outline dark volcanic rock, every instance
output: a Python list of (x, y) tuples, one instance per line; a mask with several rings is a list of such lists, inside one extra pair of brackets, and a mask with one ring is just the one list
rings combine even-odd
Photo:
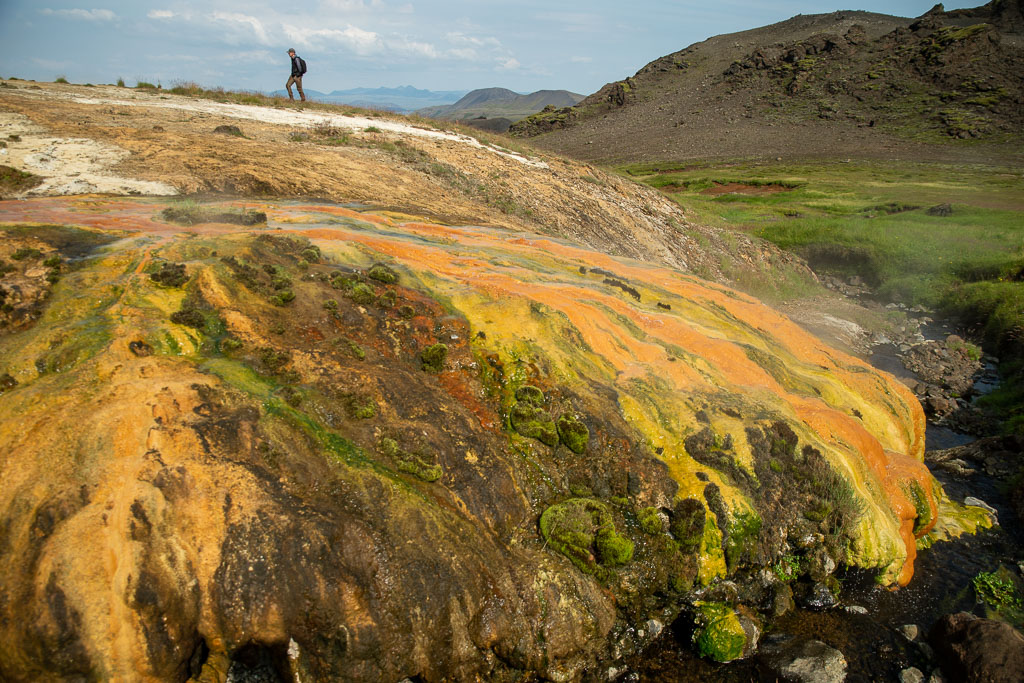
[(767, 669), (781, 680), (799, 683), (841, 683), (846, 679), (847, 662), (842, 653), (818, 640), (793, 639), (776, 639), (763, 644), (759, 657)]
[(972, 683), (1018, 683), (1024, 679), (1024, 635), (1006, 623), (977, 617), (968, 613), (962, 612), (944, 617), (938, 621), (929, 634), (929, 639), (944, 672), (951, 680)]

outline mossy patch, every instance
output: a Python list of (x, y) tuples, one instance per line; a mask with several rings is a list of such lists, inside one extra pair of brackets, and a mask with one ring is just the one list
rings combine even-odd
[(696, 626), (693, 636), (693, 642), (700, 656), (724, 663), (732, 661), (742, 656), (746, 643), (746, 636), (737, 614), (728, 604), (713, 602), (697, 602), (695, 618)]
[(540, 517), (540, 530), (546, 544), (567, 557), (584, 572), (603, 576), (602, 568), (621, 565), (629, 562), (632, 558), (634, 546), (630, 540), (616, 531), (611, 511), (607, 504), (595, 499), (573, 498), (547, 508)]
[(166, 221), (180, 225), (187, 226), (210, 223), (224, 223), (245, 226), (252, 226), (267, 223), (267, 217), (265, 212), (249, 210), (227, 209), (212, 207), (204, 207), (192, 201), (184, 201), (175, 206), (167, 207), (160, 213), (160, 217)]
[(679, 545), (680, 551), (687, 555), (699, 551), (705, 530), (705, 522), (707, 515), (705, 507), (699, 500), (688, 498), (678, 502), (673, 509), (670, 522), (670, 531)]
[(544, 409), (531, 401), (517, 401), (511, 408), (509, 416), (511, 426), (520, 434), (527, 437), (536, 439), (549, 446), (553, 447), (559, 443), (559, 436), (554, 422)]
[(567, 412), (559, 417), (557, 423), (557, 431), (561, 442), (567, 447), (575, 453), (582, 454), (586, 449), (589, 439), (589, 430), (580, 420), (578, 416)]
[(421, 367), (424, 371), (437, 373), (442, 371), (447, 354), (448, 348), (445, 344), (439, 343), (426, 347), (420, 354)]
[(383, 437), (378, 444), (378, 452), (396, 461), (395, 466), (399, 471), (412, 475), (423, 481), (430, 483), (439, 480), (443, 473), (442, 467), (432, 462), (433, 458), (422, 452), (409, 452), (402, 448), (397, 440), (390, 437)]
[(371, 267), (367, 273), (367, 277), (386, 284), (392, 284), (398, 281), (398, 274), (390, 267), (384, 264), (376, 264)]
[(642, 530), (646, 533), (652, 535), (660, 535), (664, 530), (663, 520), (658, 508), (654, 507), (646, 507), (637, 512), (637, 519)]
[(164, 262), (158, 270), (150, 274), (150, 277), (153, 282), (166, 287), (180, 287), (188, 281), (188, 277), (185, 264), (181, 263)]
[(365, 283), (356, 282), (347, 293), (354, 303), (362, 305), (367, 305), (373, 303), (376, 298), (373, 288)]
[(545, 400), (545, 396), (542, 390), (532, 385), (523, 385), (516, 390), (515, 397), (517, 401), (525, 402), (540, 406), (544, 404)]

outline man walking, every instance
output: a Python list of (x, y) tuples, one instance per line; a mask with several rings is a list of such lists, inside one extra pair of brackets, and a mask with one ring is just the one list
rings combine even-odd
[(288, 50), (291, 61), (291, 75), (286, 84), (290, 101), (295, 99), (292, 93), (291, 86), (295, 83), (302, 102), (306, 100), (302, 86), (302, 78), (306, 71), (306, 64), (296, 53), (293, 48)]

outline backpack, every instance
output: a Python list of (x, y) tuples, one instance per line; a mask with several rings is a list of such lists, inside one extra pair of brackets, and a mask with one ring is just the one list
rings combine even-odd
[(306, 62), (300, 57), (297, 57), (298, 59), (301, 74), (304, 75), (306, 74), (307, 70)]

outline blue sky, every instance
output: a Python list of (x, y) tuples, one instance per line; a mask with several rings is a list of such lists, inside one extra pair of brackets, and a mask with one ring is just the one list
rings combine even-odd
[[(0, 75), (51, 81), (61, 74), (73, 82), (111, 83), (120, 77), (132, 86), (138, 79), (170, 85), (178, 81), (194, 81), (206, 86), (266, 91), (282, 88), (288, 74), (286, 49), (293, 46), (309, 65), (305, 87), (325, 92), (347, 88), (409, 85), (430, 90), (464, 90), (497, 85), (521, 92), (562, 88), (589, 95), (607, 82), (631, 75), (649, 61), (714, 35), (758, 27), (797, 15), (856, 9), (916, 17), (931, 8), (933, 1), (859, 0), (822, 1), (708, 0), (365, 0), (71, 0), (0, 0)], [(945, 2), (946, 9), (982, 5), (983, 0), (965, 3)]]

